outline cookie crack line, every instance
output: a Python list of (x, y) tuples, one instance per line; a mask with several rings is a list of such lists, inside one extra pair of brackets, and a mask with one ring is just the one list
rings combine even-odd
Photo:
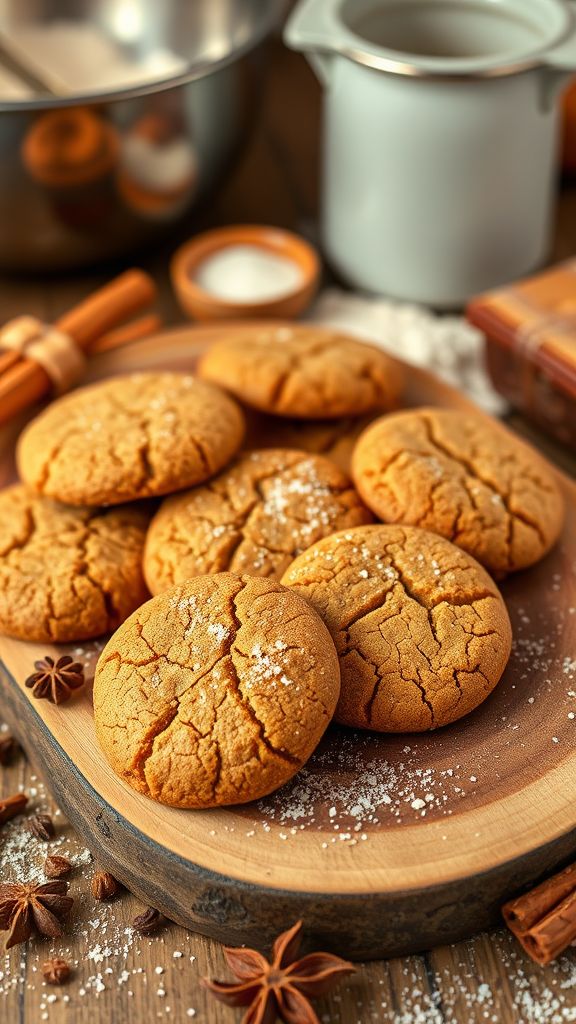
[(179, 714), (179, 701), (168, 708), (164, 714), (158, 717), (150, 727), (140, 744), (134, 758), (133, 770), (141, 785), (145, 787), (147, 792), (151, 793), (146, 777), (146, 766), (152, 755), (155, 742), (160, 736), (168, 730)]
[[(420, 418), (425, 428), (430, 444), (443, 454), (448, 459), (465, 470), (469, 475), (478, 480), (494, 494), (500, 498), (507, 514), (512, 520), (516, 519), (536, 533), (542, 545), (546, 547), (547, 543), (541, 528), (537, 522), (531, 519), (524, 513), (510, 508), (510, 495), (500, 489), (492, 482), (488, 480), (480, 473), (473, 460), (461, 455), (456, 455), (441, 442), (434, 433), (431, 420), (423, 414)], [(511, 551), (512, 535), (512, 528), (509, 526), (509, 536), (507, 540), (508, 550)]]
[[(272, 754), (292, 766), (301, 764), (299, 759), (288, 752), (275, 747), (266, 734), (265, 727), (256, 714), (249, 701), (242, 692), (240, 681), (233, 658), (235, 643), (233, 637), (224, 650), (214, 662), (181, 693), (174, 697), (176, 704), (171, 718), (167, 725), (160, 728), (153, 737), (149, 752), (145, 760), (151, 756), (154, 739), (169, 727), (178, 715), (183, 698), (192, 689), (221, 662), (227, 660), (231, 676), (227, 681), (228, 692), (236, 695), (242, 708), (256, 727), (263, 746)], [(170, 659), (165, 653), (159, 654), (154, 650), (143, 635), (143, 624), (136, 622), (138, 634), (153, 655), (150, 663), (164, 660), (168, 663), (186, 670), (190, 666)], [(230, 599), (230, 614), (236, 628), (236, 632), (240, 631), (242, 624), (237, 612), (236, 600), (247, 585), (243, 584), (237, 594)], [(110, 661), (114, 657), (118, 657), (121, 663), (125, 663), (121, 656), (115, 652), (105, 660)]]
[[(288, 384), (292, 382), (293, 375), (304, 368), (307, 361), (316, 357), (332, 349), (333, 343), (330, 338), (322, 338), (308, 344), (303, 351), (285, 351), (284, 355), (288, 358), (289, 364), (285, 370), (279, 372), (278, 377), (273, 386), (269, 396), (269, 403), (274, 406), (279, 406), (283, 404), (284, 393)], [(316, 380), (316, 384), (323, 393), (322, 384)], [(374, 383), (374, 379), (370, 376), (371, 384), (377, 389)]]
[(87, 545), (94, 532), (89, 525), (93, 516), (85, 523), (85, 530), (79, 541), (79, 548), (80, 564), (76, 570), (78, 575), (83, 576), (93, 585), (97, 592), (101, 594), (104, 604), (109, 626), (119, 621), (121, 617), (118, 609), (115, 604), (112, 593), (100, 582), (95, 579), (89, 570), (87, 551)]
[[(436, 723), (435, 720), (435, 715), (433, 706), (427, 695), (427, 691), (420, 675), (419, 669), (415, 667), (417, 679), (412, 679), (410, 680), (419, 690), (422, 702), (429, 710), (431, 717), (431, 723), (433, 729)], [(406, 681), (407, 681), (404, 676), (401, 677)]]
[[(382, 595), (378, 595), (379, 602), (376, 606), (365, 611), (355, 618), (340, 632), (344, 634), (344, 649), (341, 658), (354, 653), (373, 669), (376, 676), (376, 680), (371, 694), (364, 706), (365, 713), (368, 725), (372, 725), (372, 713), (374, 704), (385, 682), (385, 675), (381, 671), (381, 666), (362, 651), (352, 640), (350, 634), (351, 627), (379, 609), (382, 605), (381, 599)], [(422, 701), (428, 708), (431, 718), (431, 728), (435, 725), (434, 709), (427, 697), (426, 689), (420, 678), (418, 669), (414, 668), (419, 680), (408, 679), (401, 675), (404, 682), (412, 683), (419, 689)], [(432, 625), (430, 613), (426, 608), (431, 628), (432, 634), (438, 646), (440, 646), (436, 636), (435, 629)], [(417, 646), (428, 664), (430, 671), (433, 671), (431, 659)], [(401, 580), (394, 580), (391, 589), (398, 584), (402, 587)], [(400, 610), (393, 617), (403, 618)], [(384, 604), (389, 597), (390, 591), (385, 594)], [(411, 594), (403, 587), (405, 594), (411, 598)], [(417, 602), (422, 608), (424, 606)]]
[(32, 509), (30, 508), (24, 508), (23, 511), (25, 518), (25, 534), (21, 540), (14, 538), (7, 548), (0, 551), (0, 556), (7, 558), (13, 553), (19, 550), (25, 549), (30, 542), (35, 533), (37, 528)]
[(140, 481), (138, 485), (138, 490), (142, 491), (146, 486), (150, 480), (154, 479), (154, 470), (150, 460), (150, 442), (149, 435), (147, 432), (145, 439), (137, 449), (137, 454), (141, 464), (142, 473)]
[[(354, 648), (344, 654), (356, 653), (373, 671), (376, 677), (372, 691), (370, 696), (364, 705), (364, 710), (368, 727), (371, 727), (373, 722), (373, 710), (376, 700), (382, 689), (386, 684), (386, 674), (383, 674), (379, 665), (362, 651), (358, 648)], [(427, 692), (425, 687), (421, 680), (412, 679), (401, 675), (402, 682), (415, 686), (418, 690), (423, 704), (429, 711), (431, 723), (431, 728), (435, 728), (435, 718), (433, 706), (427, 697)]]
[(216, 736), (211, 736), (211, 749), (216, 761), (213, 776), (211, 782), (211, 786), (212, 800), (216, 799), (218, 787), (222, 776), (223, 762), (222, 753), (220, 743)]
[[(303, 458), (292, 466), (276, 469), (268, 473), (252, 478), (250, 482), (255, 492), (255, 496), (244, 510), (235, 514), (233, 505), (230, 499), (231, 492), (229, 485), (222, 491), (218, 486), (219, 477), (215, 479), (207, 481), (204, 486), (229, 507), (234, 517), (232, 521), (224, 524), (232, 529), (237, 530), (241, 533), (248, 526), (253, 512), (258, 510), (267, 503), (267, 498), (262, 489), (262, 485), (268, 481), (277, 478), (287, 471), (292, 469), (308, 459), (308, 454), (303, 454)], [(198, 521), (205, 522), (213, 526), (212, 521), (206, 516), (197, 516)], [(245, 538), (241, 535), (239, 543)], [(230, 469), (234, 470), (234, 464)]]
[(197, 454), (204, 473), (208, 476), (212, 475), (214, 468), (210, 462), (205, 448), (197, 437), (194, 437), (188, 434), (188, 440), (193, 446)]
[[(291, 765), (300, 766), (299, 759), (287, 751), (276, 748), (267, 735), (265, 727), (258, 717), (248, 698), (243, 694), (241, 683), (232, 654), (236, 649), (235, 639), (231, 639), (226, 652), (229, 658), (232, 675), (231, 683), (241, 705), (248, 715), (250, 719), (257, 728), (262, 742), (268, 751)], [(236, 637), (240, 633), (242, 622), (238, 613), (237, 602), (242, 592), (248, 585), (244, 583), (238, 592), (230, 597), (230, 612), (235, 627)]]
[[(34, 480), (33, 485), (35, 490), (42, 492), (50, 476), (50, 468), (59, 457), (62, 449), (65, 445), (68, 439), (66, 436), (59, 441), (57, 441), (51, 450), (45, 454), (45, 458), (40, 465), (38, 479)], [(75, 431), (71, 425), (71, 433), (79, 433), (79, 431)]]

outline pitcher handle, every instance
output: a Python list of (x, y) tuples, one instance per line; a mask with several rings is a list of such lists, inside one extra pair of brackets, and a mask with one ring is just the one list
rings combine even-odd
[(559, 94), (565, 87), (576, 72), (576, 0), (566, 0), (566, 5), (571, 13), (572, 25), (564, 39), (560, 43), (545, 54), (542, 60), (543, 69), (543, 95), (544, 109), (548, 109), (555, 104)]

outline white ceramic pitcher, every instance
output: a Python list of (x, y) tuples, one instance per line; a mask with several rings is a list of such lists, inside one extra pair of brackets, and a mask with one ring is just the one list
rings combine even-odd
[(558, 94), (576, 67), (576, 5), (570, 0), (301, 0), (286, 26), (285, 39), (292, 48), (305, 51), (326, 88), (323, 203), (323, 242), (333, 267), (352, 284), (382, 294), (444, 308), (461, 306), (471, 295), (528, 273), (544, 261), (549, 252), (557, 158)]

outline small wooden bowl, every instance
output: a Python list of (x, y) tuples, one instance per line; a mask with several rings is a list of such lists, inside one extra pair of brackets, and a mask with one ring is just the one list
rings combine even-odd
[[(254, 225), (243, 225), (215, 229), (196, 236), (177, 250), (171, 261), (171, 275), (173, 287), (182, 309), (190, 318), (198, 321), (231, 320), (254, 318), (295, 318), (309, 306), (317, 291), (320, 275), (320, 261), (316, 250), (300, 236), (279, 228)], [(243, 302), (226, 300), (205, 290), (195, 281), (195, 273), (202, 262), (217, 251), (233, 245), (252, 245), (292, 260), (302, 271), (302, 280), (295, 289), (276, 298), (258, 302)]]

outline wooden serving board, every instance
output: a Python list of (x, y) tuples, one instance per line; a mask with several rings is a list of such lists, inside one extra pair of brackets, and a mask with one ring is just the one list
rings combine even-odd
[[(502, 586), (514, 626), (515, 648), (504, 678), (488, 701), (468, 718), (430, 735), (385, 736), (332, 726), (315, 755), (291, 784), (257, 804), (220, 810), (186, 811), (166, 808), (132, 791), (112, 773), (96, 744), (89, 687), (61, 708), (33, 699), (22, 684), (37, 657), (62, 651), (0, 637), (0, 710), (36, 762), (56, 800), (96, 856), (134, 893), (179, 923), (223, 941), (266, 947), (280, 929), (302, 916), (313, 942), (354, 958), (373, 958), (411, 952), (462, 938), (495, 922), (502, 901), (576, 853), (576, 752), (576, 485), (559, 474), (569, 504), (566, 527), (559, 546), (536, 568), (513, 577)], [(187, 327), (92, 361), (92, 378), (140, 368), (192, 367), (198, 352), (220, 329)], [(425, 372), (408, 367), (408, 404), (440, 405), (465, 410), (472, 406), (464, 397)], [(0, 486), (11, 479), (14, 429), (4, 433), (0, 464)], [(68, 648), (86, 663), (90, 679), (101, 643)]]

